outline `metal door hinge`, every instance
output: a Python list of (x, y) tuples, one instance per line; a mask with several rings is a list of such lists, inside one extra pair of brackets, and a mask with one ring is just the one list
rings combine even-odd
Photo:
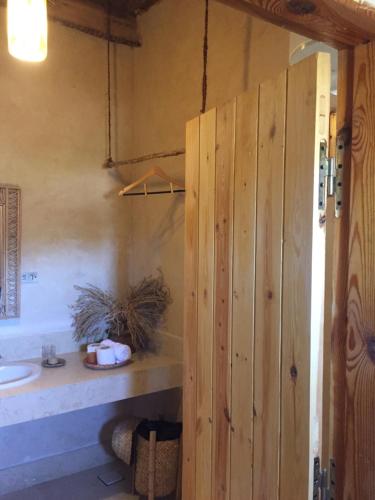
[(329, 158), (327, 154), (328, 145), (326, 140), (321, 140), (320, 145), (319, 182), (319, 210), (326, 210), (326, 200), (328, 196), (335, 196), (335, 216), (338, 217), (341, 215), (342, 206), (343, 178), (344, 154), (344, 141), (343, 137), (338, 136), (336, 143), (336, 156)]
[(327, 469), (320, 469), (320, 460), (319, 456), (314, 458), (313, 485), (313, 500), (336, 500), (335, 489), (336, 476), (335, 471), (335, 462), (332, 458), (330, 461), (330, 470), (328, 474)]

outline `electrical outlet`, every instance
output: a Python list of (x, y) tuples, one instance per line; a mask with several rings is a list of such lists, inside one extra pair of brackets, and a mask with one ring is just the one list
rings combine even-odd
[(23, 274), (22, 272), (21, 280), (23, 284), (34, 284), (38, 283), (39, 279), (38, 273), (36, 272), (24, 272)]

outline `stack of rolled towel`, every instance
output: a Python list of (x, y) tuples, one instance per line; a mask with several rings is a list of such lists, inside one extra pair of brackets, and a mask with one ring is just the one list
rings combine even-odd
[(127, 345), (115, 342), (109, 339), (105, 339), (100, 343), (93, 344), (89, 344), (87, 348), (88, 357), (89, 362), (94, 364), (103, 365), (112, 365), (122, 363), (126, 361), (130, 360), (132, 355), (130, 347)]

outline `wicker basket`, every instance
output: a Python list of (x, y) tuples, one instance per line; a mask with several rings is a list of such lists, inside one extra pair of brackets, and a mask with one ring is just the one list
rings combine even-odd
[(141, 421), (141, 419), (133, 418), (127, 418), (127, 419), (118, 424), (115, 429), (113, 433), (112, 440), (112, 448), (118, 458), (125, 462), (127, 465), (131, 465), (133, 460), (133, 447), (134, 435), (137, 428)]
[[(173, 423), (144, 421), (138, 426), (137, 433), (135, 487), (139, 495), (146, 495), (150, 494), (150, 484), (152, 484), (153, 496), (160, 497), (168, 496), (176, 490), (179, 464), (179, 454), (180, 438), (182, 425)], [(152, 435), (157, 440), (153, 442)]]

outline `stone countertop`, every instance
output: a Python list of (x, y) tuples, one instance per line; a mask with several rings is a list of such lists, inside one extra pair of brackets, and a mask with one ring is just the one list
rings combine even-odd
[[(111, 370), (96, 371), (86, 368), (82, 362), (84, 355), (77, 352), (61, 355), (66, 361), (66, 366), (59, 368), (43, 368), (40, 377), (34, 381), (18, 387), (0, 390), (0, 427), (6, 426), (99, 405), (182, 386), (182, 363), (170, 357), (148, 354), (141, 357), (137, 355), (133, 356), (133, 362), (129, 365)], [(40, 359), (27, 360), (40, 365)]]

